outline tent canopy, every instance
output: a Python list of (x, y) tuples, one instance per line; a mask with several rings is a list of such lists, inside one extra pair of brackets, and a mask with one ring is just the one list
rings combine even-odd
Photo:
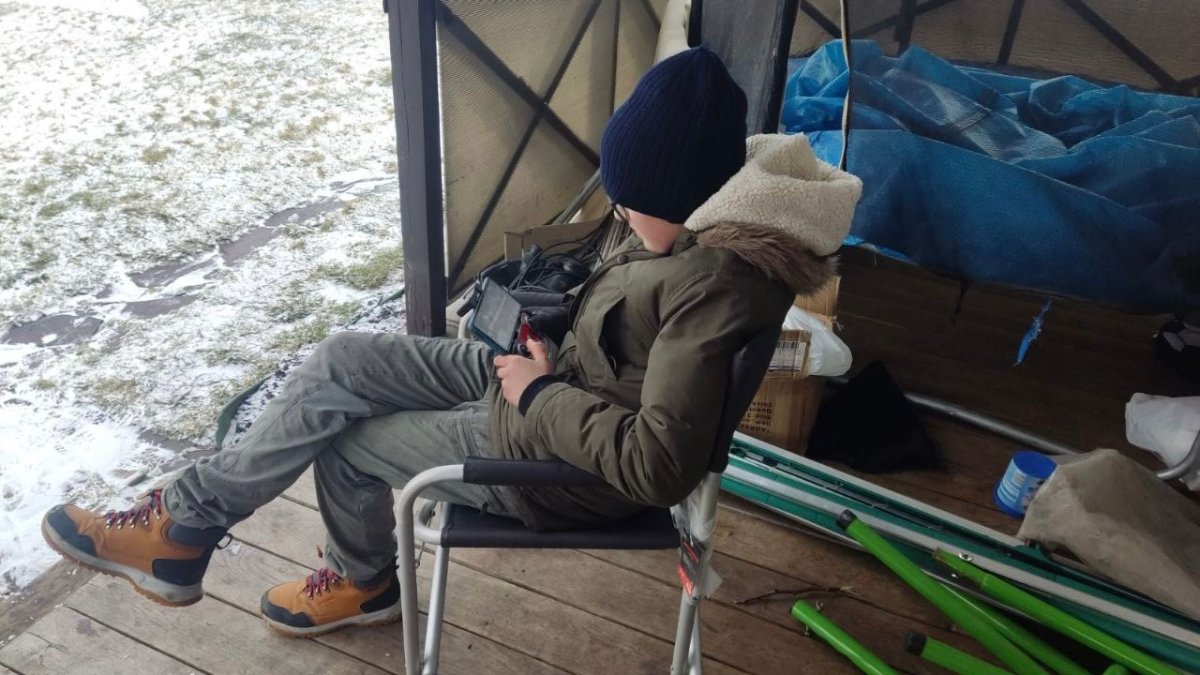
[[(551, 223), (595, 173), (603, 124), (655, 59), (661, 36), (683, 33), (692, 44), (703, 41), (719, 53), (749, 97), (748, 129), (766, 131), (783, 130), (829, 133), (829, 148), (840, 144), (840, 109), (837, 50), (826, 45), (842, 36), (842, 3), (832, 0), (518, 0), (384, 0), (390, 15), (410, 333), (435, 335), (443, 330), (446, 299), (466, 286), (482, 268), (501, 257), (502, 233)], [(875, 55), (874, 72), (861, 75), (878, 80), (892, 61), (917, 68), (937, 62), (975, 68), (975, 85), (947, 72), (954, 87), (941, 80), (911, 96), (979, 86), (1012, 101), (1016, 85), (999, 77), (1026, 77), (1025, 90), (1065, 73), (1102, 86), (1118, 83), (1179, 96), (1195, 96), (1200, 85), (1200, 43), (1193, 35), (1200, 22), (1200, 4), (1185, 0), (847, 0), (847, 34), (864, 42), (859, 56)], [(1023, 248), (1040, 250), (1048, 260), (1086, 234), (1089, 244), (1105, 244), (1112, 231), (1050, 232), (1040, 220), (1031, 232), (985, 231), (899, 221), (885, 238), (871, 227), (855, 226), (863, 241), (964, 280), (995, 281), (1155, 311), (1189, 302), (1195, 246), (1179, 239), (1179, 227), (1156, 221), (1155, 235), (1100, 200), (1083, 214), (1052, 212), (1044, 218), (1079, 222), (1103, 211), (1128, 231), (1115, 247), (1136, 245), (1146, 250), (1138, 260), (1121, 262), (1131, 272), (1148, 259), (1165, 269), (1154, 288), (1096, 288), (1089, 283), (1060, 283), (1035, 273), (1006, 278), (976, 264), (931, 255), (911, 238), (971, 244), (986, 250), (999, 246), (1020, 260)], [(969, 182), (955, 183), (958, 168), (941, 156), (945, 138), (914, 134), (899, 139), (891, 157), (866, 149), (883, 118), (855, 115), (850, 128), (849, 168), (859, 173), (888, 161), (891, 174), (938, 161), (942, 193), (924, 192), (918, 201), (932, 203), (955, 185), (964, 208), (976, 204)], [(789, 56), (807, 60), (811, 72), (823, 57), (828, 71), (806, 83), (818, 89), (788, 88)], [(872, 189), (883, 179), (866, 175), (868, 196), (863, 218), (893, 222), (898, 208), (870, 209)], [(850, 88), (851, 101), (869, 116), (881, 90), (867, 86)], [(786, 118), (797, 91), (808, 97), (802, 121)], [(1101, 268), (1111, 263), (1093, 252), (1076, 258), (1075, 266)], [(917, 220), (952, 217), (940, 211), (926, 211)], [(1001, 113), (1019, 109), (997, 98)], [(937, 146), (934, 151), (913, 148), (927, 140)], [(1154, 249), (1163, 232), (1176, 238)]]

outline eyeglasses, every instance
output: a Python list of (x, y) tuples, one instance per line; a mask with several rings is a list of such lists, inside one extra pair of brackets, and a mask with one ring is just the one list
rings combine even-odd
[(629, 222), (628, 210), (624, 207), (614, 202), (610, 201), (610, 207), (619, 219), (625, 222)]

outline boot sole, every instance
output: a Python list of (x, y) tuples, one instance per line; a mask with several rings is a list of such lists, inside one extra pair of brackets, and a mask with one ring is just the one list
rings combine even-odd
[(324, 635), (340, 629), (352, 626), (364, 626), (385, 625), (397, 622), (401, 617), (401, 607), (399, 602), (392, 607), (366, 614), (358, 615), (320, 626), (308, 627), (295, 627), (277, 622), (264, 615), (263, 619), (272, 631), (288, 637), (309, 639)]
[(99, 558), (79, 550), (62, 540), (43, 518), (41, 529), (44, 539), (51, 548), (61, 555), (88, 569), (104, 574), (124, 579), (130, 583), (135, 591), (161, 605), (172, 607), (181, 607), (195, 604), (203, 598), (202, 585), (182, 586), (167, 583), (135, 568)]

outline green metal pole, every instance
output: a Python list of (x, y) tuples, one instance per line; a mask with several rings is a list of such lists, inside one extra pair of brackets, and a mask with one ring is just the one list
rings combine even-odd
[(961, 602), (943, 585), (930, 577), (870, 527), (858, 519), (853, 512), (846, 510), (838, 518), (838, 526), (910, 586), (981, 643), (986, 649), (1019, 675), (1050, 675), (1041, 666), (1007, 639), (989, 623), (980, 617), (967, 605)]
[(1089, 671), (1071, 660), (1066, 656), (1012, 620), (1001, 612), (950, 587), (949, 591), (972, 609), (977, 614), (986, 620), (1004, 636), (1024, 651), (1059, 675), (1090, 675)]
[(1078, 641), (1124, 666), (1144, 675), (1178, 675), (1179, 671), (1156, 658), (1118, 640), (1036, 597), (958, 557), (939, 549), (935, 554), (935, 559), (956, 573), (978, 585), (988, 595), (1053, 629)]
[(960, 675), (1011, 675), (1011, 673), (939, 641), (917, 632), (911, 632), (907, 634), (905, 647), (908, 652), (919, 656), (928, 661)]
[(791, 614), (794, 619), (806, 626), (853, 663), (862, 671), (871, 675), (898, 675), (898, 673), (877, 656), (827, 618), (814, 606), (802, 600), (798, 600), (792, 607)]

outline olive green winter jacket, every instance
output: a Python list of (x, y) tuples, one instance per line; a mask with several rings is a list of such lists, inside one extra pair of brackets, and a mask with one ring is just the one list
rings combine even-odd
[[(491, 436), (495, 453), (511, 459), (559, 459), (605, 478), (606, 486), (582, 488), (514, 488), (512, 493), (526, 524), (541, 528), (570, 527), (623, 517), (647, 505), (670, 506), (682, 500), (704, 477), (723, 406), (733, 354), (760, 331), (779, 326), (796, 293), (814, 292), (832, 276), (832, 261), (818, 257), (831, 255), (845, 234), (859, 188), (858, 180), (816, 160), (803, 137), (763, 136), (750, 139), (748, 165), (686, 222), (688, 230), (667, 254), (649, 253), (635, 236), (608, 258), (579, 290), (571, 310), (571, 329), (555, 362), (559, 380), (538, 391), (524, 415), (492, 387)], [(823, 208), (828, 214), (793, 213), (799, 208)], [(798, 192), (823, 191), (796, 202)]]

